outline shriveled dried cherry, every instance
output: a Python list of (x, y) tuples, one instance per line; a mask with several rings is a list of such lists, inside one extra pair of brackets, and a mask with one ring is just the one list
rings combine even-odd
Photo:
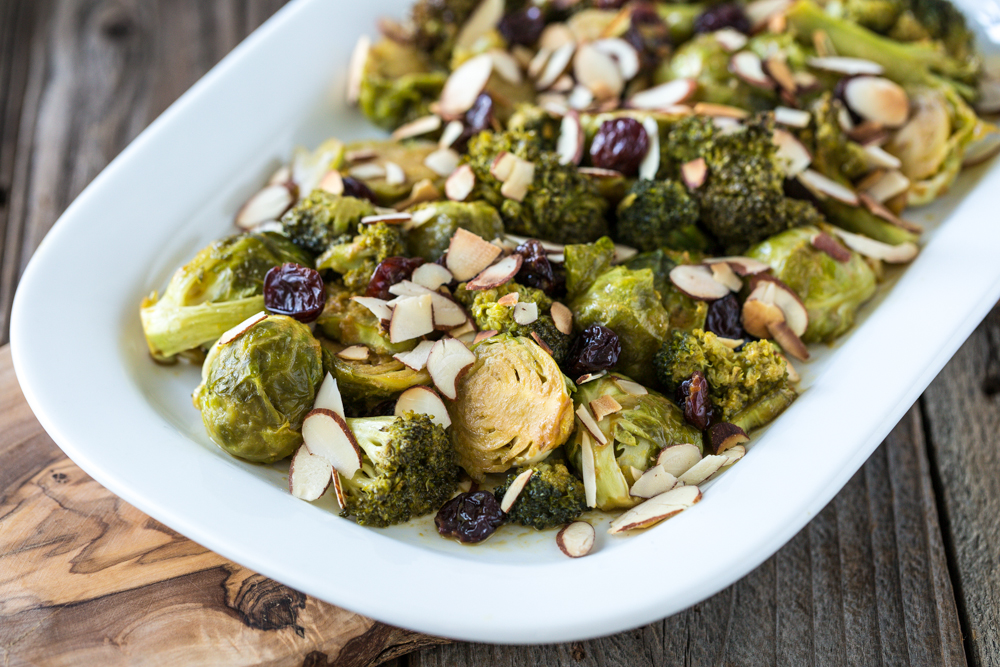
[(394, 297), (389, 291), (389, 287), (411, 277), (414, 270), (425, 261), (421, 258), (409, 258), (397, 256), (387, 258), (378, 264), (373, 273), (366, 291), (365, 296), (389, 300)]
[(343, 195), (345, 196), (368, 200), (373, 203), (377, 203), (373, 191), (363, 182), (351, 176), (345, 176), (342, 178), (343, 186)]
[(509, 13), (502, 18), (497, 27), (498, 31), (509, 45), (520, 44), (527, 46), (532, 46), (536, 43), (545, 27), (545, 19), (541, 8), (531, 5), (520, 10)]
[(492, 97), (486, 93), (481, 93), (477, 98), (472, 106), (465, 114), (463, 121), (464, 130), (451, 147), (458, 152), (465, 152), (469, 140), (481, 132), (492, 127), (494, 120), (494, 103)]
[(514, 252), (522, 256), (523, 260), (515, 279), (520, 284), (536, 288), (541, 290), (550, 296), (555, 296), (561, 292), (565, 284), (565, 278), (561, 271), (557, 271), (550, 261), (544, 248), (540, 242), (534, 239), (529, 239), (517, 247)]
[(731, 28), (743, 33), (749, 34), (751, 26), (748, 18), (741, 5), (737, 3), (725, 3), (709, 7), (695, 19), (694, 26), (695, 33), (709, 33), (725, 28)]
[(593, 166), (618, 171), (627, 176), (635, 176), (649, 148), (649, 138), (642, 124), (634, 118), (617, 118), (604, 121), (599, 128), (591, 145), (590, 154)]
[(677, 389), (677, 401), (683, 409), (684, 416), (686, 421), (700, 430), (706, 429), (710, 424), (713, 410), (709, 394), (709, 384), (702, 371), (695, 371), (689, 378), (681, 382)]
[(745, 333), (741, 324), (741, 307), (735, 295), (730, 294), (710, 303), (708, 308), (705, 326), (706, 330), (712, 332), (721, 337), (733, 339), (745, 338)]
[(321, 275), (314, 269), (294, 263), (286, 263), (270, 269), (265, 276), (263, 286), (264, 306), (269, 312), (289, 316), (301, 322), (312, 322), (322, 313), (326, 300), (326, 291)]
[(564, 369), (569, 377), (574, 380), (583, 375), (609, 369), (613, 367), (617, 362), (622, 350), (618, 335), (611, 329), (599, 324), (592, 324), (582, 331), (573, 342), (567, 355)]
[(443, 505), (434, 518), (439, 534), (445, 537), (450, 537), (469, 544), (481, 542), (494, 533), (504, 521), (505, 515), (493, 494), (488, 491), (474, 491), (460, 494)]

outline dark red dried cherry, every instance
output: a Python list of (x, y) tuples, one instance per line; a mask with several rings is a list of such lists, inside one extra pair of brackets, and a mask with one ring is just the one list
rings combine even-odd
[(712, 406), (709, 394), (709, 384), (702, 371), (696, 371), (678, 386), (677, 393), (677, 401), (683, 409), (685, 420), (690, 424), (700, 430), (704, 430), (709, 426), (712, 416)]
[(363, 182), (353, 177), (345, 176), (342, 179), (344, 188), (343, 195), (360, 199), (367, 199), (373, 203), (377, 203), (373, 191)]
[(269, 269), (264, 279), (263, 292), (265, 309), (272, 313), (289, 316), (301, 322), (312, 322), (322, 313), (326, 300), (326, 290), (320, 274), (314, 269), (294, 263), (286, 263)]
[(731, 28), (748, 35), (751, 27), (748, 18), (740, 4), (736, 3), (726, 3), (709, 7), (696, 18), (694, 24), (695, 33), (709, 33), (725, 28)]
[(602, 325), (592, 324), (582, 331), (576, 338), (571, 346), (564, 363), (566, 373), (573, 381), (585, 374), (598, 372), (612, 368), (617, 362), (622, 350), (618, 335), (612, 330)]
[(515, 278), (518, 283), (539, 289), (551, 296), (555, 296), (562, 291), (565, 284), (565, 276), (557, 270), (549, 260), (546, 252), (540, 241), (529, 239), (517, 247), (514, 252), (521, 255), (523, 259), (522, 264)]
[(705, 325), (705, 329), (712, 332), (721, 337), (733, 339), (740, 339), (746, 336), (741, 324), (741, 307), (735, 295), (731, 294), (709, 303)]
[(453, 143), (452, 148), (459, 152), (466, 152), (468, 141), (479, 133), (492, 127), (494, 120), (494, 103), (490, 95), (482, 92), (477, 98), (472, 106), (465, 114), (463, 121), (464, 130), (457, 140)]
[(373, 273), (366, 291), (365, 296), (389, 300), (394, 297), (389, 291), (389, 287), (411, 277), (414, 270), (425, 261), (421, 258), (409, 258), (397, 256), (387, 258), (378, 264)]
[(536, 6), (529, 6), (523, 9), (509, 13), (502, 18), (497, 27), (501, 35), (509, 45), (520, 44), (527, 46), (532, 46), (536, 43), (545, 27), (545, 20), (542, 10)]
[(631, 118), (617, 118), (604, 121), (598, 130), (591, 145), (590, 154), (593, 166), (618, 171), (628, 176), (635, 176), (649, 148), (649, 139), (645, 129), (638, 120)]
[(454, 538), (463, 543), (471, 544), (483, 541), (495, 532), (504, 521), (505, 515), (493, 494), (488, 491), (474, 491), (460, 494), (443, 505), (435, 517), (435, 523), (441, 536)]

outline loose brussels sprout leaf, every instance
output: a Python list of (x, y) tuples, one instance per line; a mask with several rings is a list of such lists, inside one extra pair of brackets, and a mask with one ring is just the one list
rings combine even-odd
[(654, 286), (653, 272), (647, 269), (635, 271), (622, 267), (616, 267), (598, 276), (589, 288), (571, 301), (569, 305), (574, 315), (574, 327), (578, 332), (593, 324), (601, 324), (610, 328), (618, 334), (622, 347), (622, 352), (618, 360), (617, 369), (644, 384), (651, 384), (655, 377), (652, 362), (654, 355), (666, 338), (670, 323), (669, 317)]
[(445, 72), (432, 70), (424, 55), (419, 49), (383, 38), (372, 46), (365, 64), (361, 82), (359, 104), (362, 111), (373, 123), (387, 130), (392, 130), (407, 122), (428, 114), (430, 103), (439, 97), (447, 77)]
[(151, 355), (159, 361), (169, 360), (177, 354), (213, 342), (226, 331), (263, 309), (263, 278), (272, 267), (289, 262), (312, 266), (312, 258), (282, 235), (268, 232), (243, 234), (216, 241), (201, 251), (188, 263), (176, 271), (161, 298), (154, 293), (142, 301), (140, 313), (142, 324)]
[(272, 315), (255, 325), (241, 336), (225, 344), (216, 343), (207, 354), (202, 371), (202, 381), (193, 394), (194, 404), (201, 412), (204, 425), (211, 439), (232, 455), (257, 463), (270, 463), (291, 455), (302, 442), (301, 430), (302, 420), (312, 408), (317, 390), (324, 376), (321, 347), (307, 326), (289, 317)]
[(378, 165), (384, 167), (388, 163), (394, 163), (402, 169), (406, 179), (401, 183), (388, 183), (385, 177), (369, 178), (361, 179), (372, 191), (379, 206), (391, 206), (397, 202), (406, 198), (411, 192), (414, 184), (422, 180), (441, 181), (440, 175), (425, 165), (426, 157), (439, 148), (436, 143), (418, 140), (402, 142), (369, 140), (350, 144), (346, 148), (347, 152), (370, 150), (374, 152), (375, 156), (365, 161), (363, 165)]
[(495, 208), (483, 201), (465, 203), (461, 202), (442, 201), (417, 205), (408, 210), (419, 220), (428, 219), (411, 230), (406, 237), (407, 247), (411, 256), (418, 256), (428, 261), (437, 261), (448, 249), (451, 238), (457, 229), (462, 228), (488, 240), (503, 236), (504, 230), (502, 221)]
[(460, 465), (475, 479), (481, 480), (486, 473), (501, 473), (514, 466), (537, 461), (565, 442), (574, 428), (573, 403), (569, 393), (569, 384), (550, 355), (530, 339), (496, 335), (474, 346), (477, 361), (458, 382), (457, 400), (449, 403), (448, 408), (452, 423), (452, 439)]
[(301, 247), (317, 254), (324, 252), (331, 244), (344, 241), (344, 236), (354, 232), (363, 217), (375, 214), (375, 208), (369, 201), (352, 197), (335, 195), (322, 190), (316, 189), (283, 216), (282, 223), (285, 232), (291, 240)]
[(431, 384), (431, 378), (426, 370), (414, 371), (392, 356), (373, 354), (364, 360), (346, 360), (335, 355), (346, 346), (326, 340), (322, 340), (324, 368), (336, 378), (348, 416), (359, 416), (368, 414), (370, 410), (380, 403), (413, 386)]
[(829, 342), (846, 332), (852, 326), (858, 308), (875, 294), (876, 284), (875, 274), (865, 260), (858, 254), (852, 251), (850, 261), (843, 263), (836, 261), (827, 254), (813, 247), (810, 239), (821, 231), (814, 227), (803, 227), (790, 230), (766, 240), (750, 249), (746, 255), (772, 266), (776, 276), (794, 290), (804, 302), (809, 316), (808, 328), (801, 337), (804, 342)]
[(326, 287), (327, 299), (323, 311), (316, 322), (323, 335), (345, 346), (363, 345), (373, 350), (376, 354), (390, 356), (413, 349), (417, 343), (416, 339), (394, 344), (389, 341), (388, 333), (383, 329), (373, 313), (367, 308), (352, 300), (354, 292), (336, 283), (328, 283)]
[(600, 275), (610, 269), (615, 255), (615, 249), (613, 241), (608, 237), (603, 237), (592, 243), (567, 245), (564, 249), (567, 293), (570, 299), (586, 291)]
[(699, 264), (703, 258), (701, 254), (660, 249), (652, 252), (640, 253), (624, 263), (625, 267), (632, 270), (651, 269), (654, 277), (654, 285), (669, 316), (671, 329), (678, 329), (686, 331), (704, 328), (708, 310), (708, 302), (694, 299), (678, 289), (669, 278), (670, 271), (676, 266), (682, 264)]
[[(645, 499), (630, 497), (629, 490), (636, 480), (633, 469), (643, 472), (655, 463), (656, 457), (664, 447), (684, 443), (690, 443), (702, 448), (702, 435), (697, 429), (687, 424), (679, 407), (663, 396), (653, 391), (641, 396), (634, 396), (623, 391), (615, 381), (615, 377), (629, 379), (619, 374), (609, 374), (603, 378), (580, 385), (574, 397), (577, 405), (585, 405), (602, 396), (611, 396), (622, 406), (622, 410), (606, 416), (597, 424), (608, 441), (608, 445), (595, 445), (595, 470), (597, 481), (597, 507), (602, 510), (631, 507)], [(575, 469), (582, 472), (582, 428), (566, 443), (567, 454)]]

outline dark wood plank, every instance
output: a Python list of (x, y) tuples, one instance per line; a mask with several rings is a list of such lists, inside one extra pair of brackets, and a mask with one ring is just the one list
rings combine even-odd
[(923, 398), (939, 490), (947, 518), (945, 531), (958, 588), (964, 603), (962, 608), (967, 651), (973, 665), (995, 665), (1000, 658), (1000, 447), (997, 434), (1000, 430), (1000, 310), (995, 308), (926, 391)]

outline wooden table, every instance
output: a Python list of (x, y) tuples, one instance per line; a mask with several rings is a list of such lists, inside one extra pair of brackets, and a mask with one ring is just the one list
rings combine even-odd
[[(9, 366), (9, 349), (0, 349), (0, 653), (0, 664), (125, 664), (422, 665), (602, 665), (607, 667), (657, 665), (988, 665), (1000, 662), (1000, 413), (1000, 309), (995, 309), (871, 458), (832, 502), (778, 553), (737, 584), (682, 613), (640, 629), (593, 641), (525, 648), (453, 643), (394, 657), (439, 642), (364, 619), (302, 595), (206, 551), (115, 498), (68, 461), (40, 429), (20, 397)], [(6, 342), (13, 294), (25, 263), (58, 216), (91, 179), (160, 112), (283, 3), (279, 0), (2, 0), (0, 10), (0, 344)], [(621, 577), (622, 592), (652, 580), (647, 568), (639, 568), (634, 578)], [(58, 304), (38, 304), (52, 310), (54, 326), (67, 327), (67, 344), (72, 344), (72, 323), (58, 322)]]

